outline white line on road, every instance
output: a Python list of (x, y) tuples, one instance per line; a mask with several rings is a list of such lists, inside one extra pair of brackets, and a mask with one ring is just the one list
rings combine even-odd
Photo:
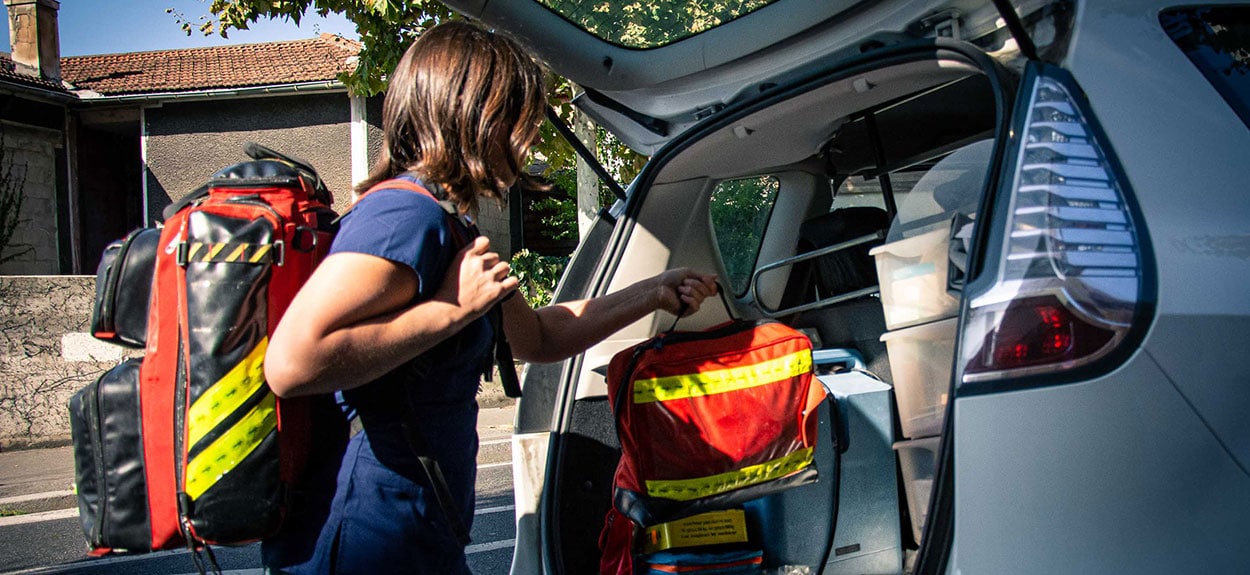
[(500, 463), (495, 463), (479, 465), (477, 467), (478, 470), (494, 468), (511, 466), (513, 464), (510, 462), (504, 462)]
[(511, 436), (500, 439), (484, 440), (479, 442), (480, 447), (481, 446), (495, 445), (498, 444), (511, 443)]
[(475, 509), (474, 515), (481, 515), (505, 512), (515, 510), (515, 505), (509, 505), (507, 506), (501, 506)]
[(78, 509), (68, 509), (26, 514), (0, 518), (0, 527), (10, 526), (31, 523), (72, 518), (78, 516)]
[(466, 555), (491, 551), (508, 548), (515, 547), (515, 539), (509, 539), (505, 540), (495, 541), (474, 545), (470, 545), (465, 548)]
[(0, 498), (0, 505), (5, 505), (43, 499), (60, 498), (58, 497), (72, 496), (73, 492), (66, 490), (58, 491), (38, 493)]

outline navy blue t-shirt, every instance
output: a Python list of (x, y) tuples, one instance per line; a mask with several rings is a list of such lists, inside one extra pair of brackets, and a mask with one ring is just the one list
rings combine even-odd
[[(295, 550), (314, 543), (304, 536), (303, 546), (289, 537), (265, 556), (269, 568), (285, 572), (368, 572), (375, 567), (394, 569), (398, 565), (441, 567), (438, 572), (465, 571), (462, 549), (451, 535), (401, 425), (405, 418), (418, 429), (445, 476), (454, 503), (467, 527), (472, 525), (477, 446), (477, 392), (493, 333), (485, 315), (417, 358), (368, 384), (340, 393), (344, 409), (357, 414), (364, 430), (352, 438), (340, 464), (328, 518), (316, 536), (315, 549)], [(430, 197), (407, 189), (380, 189), (367, 194), (345, 216), (329, 253), (359, 253), (383, 258), (414, 270), (419, 285), (414, 304), (433, 296), (460, 247), (452, 222), (440, 204)]]

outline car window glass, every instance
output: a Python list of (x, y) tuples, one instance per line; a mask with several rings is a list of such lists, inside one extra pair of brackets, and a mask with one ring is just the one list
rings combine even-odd
[(778, 0), (752, 0), (728, 2), (721, 0), (655, 0), (648, 2), (609, 2), (578, 0), (539, 0), (540, 3), (586, 31), (606, 41), (629, 48), (651, 48), (660, 47), (724, 24), (761, 8)]
[[(876, 177), (851, 176), (843, 180), (836, 190), (831, 208), (833, 210), (844, 208), (865, 206), (885, 209), (886, 205), (880, 182)], [(925, 169), (910, 169), (891, 173), (889, 177), (896, 204), (902, 203), (911, 189), (924, 173)]]
[(718, 184), (711, 197), (710, 208), (712, 226), (727, 274), (728, 287), (737, 296), (745, 293), (759, 253), (764, 232), (780, 186), (778, 179), (772, 175), (724, 181)]
[(1250, 127), (1250, 39), (1250, 6), (1221, 6), (1217, 7), (1191, 7), (1165, 11), (1159, 16), (1164, 29), (1229, 104), (1246, 125)]

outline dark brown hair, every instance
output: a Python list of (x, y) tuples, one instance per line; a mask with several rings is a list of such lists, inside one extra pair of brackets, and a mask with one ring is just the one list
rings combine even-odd
[(383, 108), (383, 146), (369, 176), (355, 187), (361, 193), (380, 182), (410, 170), (429, 182), (442, 185), (463, 213), (476, 211), (479, 195), (502, 200), (509, 185), (523, 174), (522, 165), (544, 119), (545, 99), (544, 71), (516, 41), (467, 20), (448, 20), (425, 31), (406, 52), (391, 77)]

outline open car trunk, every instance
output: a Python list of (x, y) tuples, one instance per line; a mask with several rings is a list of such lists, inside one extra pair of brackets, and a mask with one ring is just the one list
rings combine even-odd
[[(943, 40), (874, 49), (867, 56), (766, 92), (689, 131), (660, 152), (634, 184), (629, 199), (584, 242), (564, 280), (559, 299), (606, 293), (672, 267), (687, 266), (718, 272), (727, 302), (708, 299), (697, 314), (678, 322), (678, 330), (699, 330), (735, 318), (774, 318), (806, 332), (814, 342), (817, 374), (831, 393), (820, 413), (820, 438), (816, 454), (819, 480), (745, 506), (750, 545), (763, 550), (766, 572), (799, 565), (815, 573), (906, 572), (922, 543), (948, 401), (964, 262), (976, 245), (975, 222), (996, 176), (994, 157), (1002, 153), (1012, 101), (1013, 73), (967, 43)], [(517, 431), (554, 412), (538, 510), (545, 570), (557, 573), (593, 573), (600, 563), (598, 540), (612, 497), (612, 476), (621, 455), (602, 369), (614, 354), (671, 326), (673, 317), (659, 313), (633, 324), (570, 363), (530, 368)], [(520, 500), (531, 485), (519, 482)]]

